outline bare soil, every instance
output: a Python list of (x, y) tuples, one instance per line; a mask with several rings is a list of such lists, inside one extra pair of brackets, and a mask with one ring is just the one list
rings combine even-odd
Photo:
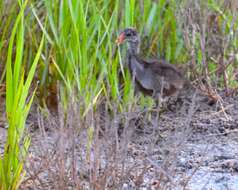
[[(141, 111), (138, 107), (138, 112), (119, 114), (111, 118), (108, 113), (103, 115), (103, 119), (96, 121), (99, 116), (93, 115), (80, 122), (76, 105), (72, 105), (69, 116), (66, 121), (62, 119), (62, 112), (57, 116), (53, 116), (48, 113), (37, 110), (33, 111), (28, 119), (29, 131), (32, 141), (26, 166), (27, 173), (26, 178), (20, 189), (121, 189), (125, 190), (134, 189), (165, 189), (178, 190), (182, 189), (193, 190), (238, 190), (238, 97), (225, 97), (221, 91), (222, 100), (210, 107), (203, 98), (193, 96), (174, 106), (172, 110), (167, 110), (159, 113), (155, 111), (147, 110)], [(6, 129), (2, 123), (0, 130), (0, 152), (2, 155), (4, 140), (6, 136)]]

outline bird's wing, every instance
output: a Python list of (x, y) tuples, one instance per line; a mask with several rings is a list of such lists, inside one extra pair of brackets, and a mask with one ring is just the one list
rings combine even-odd
[(150, 62), (150, 66), (153, 71), (155, 75), (158, 75), (158, 77), (163, 77), (164, 81), (173, 85), (177, 88), (180, 89), (183, 87), (184, 82), (184, 78), (180, 72), (174, 65), (166, 63), (165, 61), (159, 61), (161, 62), (155, 61), (154, 62)]

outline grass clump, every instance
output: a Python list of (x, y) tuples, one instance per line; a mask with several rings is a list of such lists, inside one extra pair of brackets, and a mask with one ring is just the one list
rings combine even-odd
[[(24, 77), (23, 65), (24, 49), (24, 11), (27, 5), (27, 1), (19, 1), (20, 10), (12, 30), (9, 42), (8, 48), (6, 68), (6, 111), (7, 115), (8, 129), (7, 140), (5, 145), (4, 154), (0, 158), (0, 189), (3, 190), (12, 189), (10, 190), (18, 189), (20, 185), (25, 173), (23, 167), (24, 167), (24, 163), (30, 143), (30, 138), (27, 136), (23, 137), (25, 126), (26, 119), (28, 114), (34, 97), (35, 91), (30, 92), (30, 86), (35, 74), (37, 63), (40, 57), (43, 45), (44, 39), (43, 37), (37, 53), (25, 80)], [(28, 94), (32, 94), (30, 98), (28, 98)]]

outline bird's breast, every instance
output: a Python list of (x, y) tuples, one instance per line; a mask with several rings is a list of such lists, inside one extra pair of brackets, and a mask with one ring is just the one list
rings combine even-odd
[(129, 61), (129, 68), (133, 77), (134, 78), (139, 82), (142, 87), (148, 90), (153, 90), (154, 82), (153, 78), (152, 74), (153, 75), (150, 69), (146, 68), (140, 63), (139, 62), (135, 57), (131, 57), (131, 59)]
[(154, 84), (153, 86), (154, 82), (151, 74), (149, 71), (145, 71), (144, 73), (138, 73), (137, 75), (137, 79), (141, 84), (144, 88), (149, 89), (153, 90), (152, 89), (154, 88)]

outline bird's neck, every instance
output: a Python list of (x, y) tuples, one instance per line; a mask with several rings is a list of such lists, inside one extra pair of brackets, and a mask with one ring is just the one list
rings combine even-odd
[(139, 54), (139, 42), (137, 41), (135, 42), (129, 42), (128, 45), (128, 51), (130, 55), (135, 55)]
[(130, 71), (133, 76), (135, 75), (139, 76), (137, 75), (142, 75), (142, 74), (144, 71), (144, 66), (142, 61), (140, 61), (139, 56), (140, 58), (139, 53), (139, 42), (131, 42), (129, 43), (128, 44), (128, 63), (129, 69)]

